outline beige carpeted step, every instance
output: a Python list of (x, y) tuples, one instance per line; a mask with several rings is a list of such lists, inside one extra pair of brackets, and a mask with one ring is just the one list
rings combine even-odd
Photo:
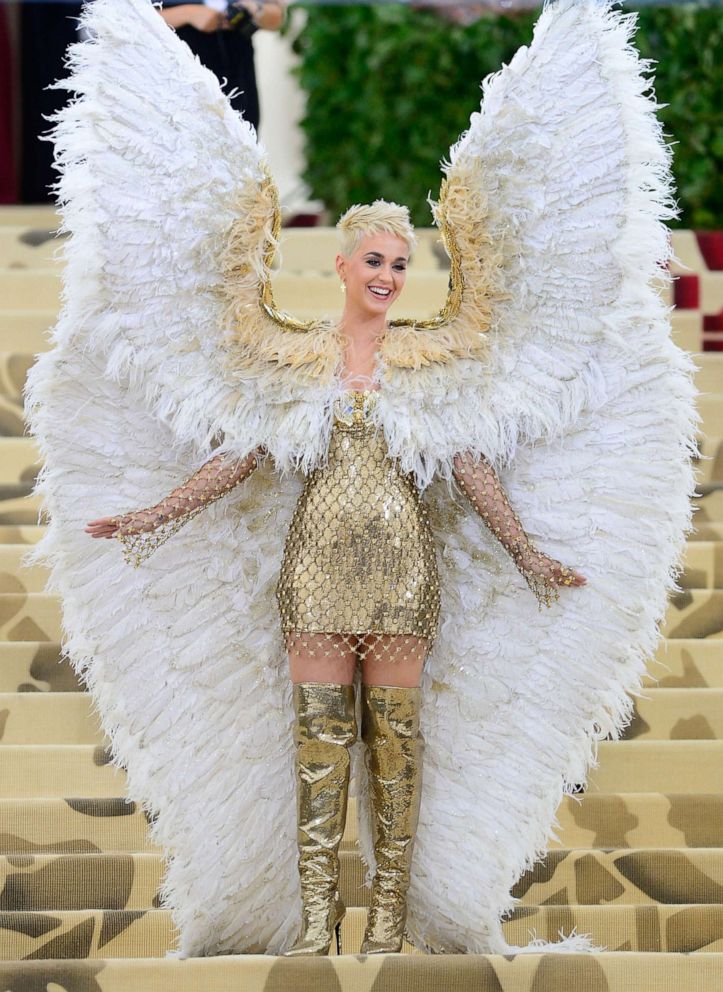
[(723, 687), (723, 639), (682, 638), (674, 640), (662, 639), (654, 657), (648, 664), (648, 673), (644, 681), (645, 686), (664, 688), (707, 687), (718, 688)]
[(686, 902), (723, 904), (723, 848), (686, 849), (630, 849), (622, 851), (584, 850), (552, 850), (530, 871), (526, 872), (512, 889), (512, 895), (526, 903), (551, 904), (675, 903)]
[(193, 958), (185, 960), (153, 958), (125, 959), (117, 956), (100, 962), (61, 960), (10, 963), (0, 966), (0, 989), (62, 992), (167, 992), (198, 992), (202, 989), (217, 992), (423, 992), (580, 992), (584, 989), (593, 992), (720, 992), (723, 975), (723, 957), (714, 953), (670, 953), (650, 954), (625, 951), (600, 954), (557, 955), (528, 953), (509, 956), (473, 954), (336, 956), (325, 958), (287, 958), (262, 955), (229, 955)]
[(690, 311), (681, 310), (671, 313), (671, 339), (680, 348), (687, 352), (694, 354), (702, 352), (702, 328), (703, 324), (701, 310)]
[[(708, 903), (718, 905), (723, 911), (723, 848), (701, 849), (630, 849), (609, 851), (596, 849), (550, 850), (532, 870), (525, 872), (511, 891), (511, 895), (525, 905), (579, 905)], [(340, 893), (346, 906), (369, 906), (370, 890), (364, 883), (366, 871), (357, 852), (343, 852), (341, 856)]]
[(36, 543), (40, 540), (46, 529), (44, 525), (32, 524), (26, 525), (0, 524), (0, 545), (7, 544), (32, 544)]
[[(57, 641), (61, 639), (59, 602), (56, 596), (43, 593), (0, 593), (0, 640), (10, 641), (39, 640), (50, 640)], [(723, 590), (687, 590), (674, 596), (668, 606), (666, 617), (661, 629), (662, 636), (669, 638), (696, 638), (723, 637)]]
[(560, 826), (553, 832), (557, 837), (548, 841), (548, 849), (652, 847), (687, 848), (723, 846), (723, 792), (705, 794), (619, 793), (588, 793), (576, 797), (566, 796), (556, 813)]
[(701, 430), (707, 436), (720, 438), (723, 433), (723, 397), (721, 393), (723, 386), (722, 384), (714, 394), (699, 395), (696, 405), (698, 410), (702, 417)]
[(9, 641), (61, 641), (61, 620), (60, 603), (58, 597), (42, 593), (8, 593), (0, 595), (0, 640)]
[[(717, 952), (723, 944), (723, 906), (688, 904), (677, 906), (527, 906), (518, 908), (502, 925), (507, 941), (523, 946), (538, 938), (555, 941), (577, 929), (577, 933), (587, 933), (598, 946), (629, 951), (666, 953)], [(162, 909), (139, 911), (94, 909), (55, 911), (51, 914), (27, 912), (0, 912), (0, 953), (4, 960), (56, 958), (77, 959), (162, 957), (177, 946), (170, 912)], [(361, 908), (349, 908), (342, 926), (342, 954), (355, 955), (359, 952), (366, 922), (366, 911)], [(419, 959), (423, 956), (405, 941), (404, 950)], [(428, 988), (458, 989), (455, 985), (421, 986)], [(294, 986), (274, 986), (274, 990), (292, 990)], [(477, 989), (491, 988), (485, 984)], [(563, 985), (554, 992), (562, 992)]]
[(0, 797), (67, 796), (72, 795), (95, 797), (126, 795), (126, 776), (124, 771), (111, 765), (105, 748), (89, 745), (5, 745), (0, 748)]
[[(147, 852), (161, 854), (160, 848), (149, 840), (149, 820), (139, 805), (120, 796), (105, 798), (46, 798), (0, 799), (0, 854)], [(667, 798), (662, 804), (667, 808), (669, 804)]]
[(11, 308), (9, 300), (0, 299), (0, 347), (3, 352), (14, 352), (33, 355), (47, 350), (51, 347), (50, 332), (57, 319), (57, 310), (52, 308), (41, 311)]
[(708, 739), (723, 740), (723, 689), (671, 688), (654, 689), (646, 687), (643, 697), (635, 697), (635, 710), (632, 721), (624, 732), (624, 740), (665, 740)]
[[(523, 905), (676, 904), (689, 902), (719, 905), (723, 912), (723, 848), (702, 848), (685, 850), (659, 848), (615, 850), (582, 849), (549, 851), (532, 870), (524, 873), (511, 892)], [(148, 909), (159, 907), (159, 890), (165, 874), (163, 857), (154, 853), (83, 853), (0, 855), (0, 905), (9, 912), (87, 909)], [(340, 854), (340, 895), (347, 907), (369, 906), (370, 890), (364, 883), (365, 869), (358, 852), (345, 851)]]
[(10, 271), (40, 271), (62, 267), (63, 262), (61, 251), (68, 237), (58, 233), (57, 226), (48, 228), (45, 224), (38, 226), (0, 224), (0, 269)]
[(710, 536), (709, 524), (720, 525), (723, 521), (723, 487), (712, 485), (697, 486), (697, 490), (701, 495), (693, 498), (691, 502), (694, 509), (692, 521), (692, 530), (687, 539), (700, 540), (711, 540), (717, 539)]
[(163, 861), (158, 854), (136, 852), (111, 854), (45, 854), (0, 856), (0, 877), (1, 881), (0, 905), (3, 909), (15, 911), (45, 911), (77, 909), (154, 909), (158, 903), (158, 890), (164, 875)]
[[(684, 558), (684, 571), (677, 581), (683, 589), (723, 589), (723, 542), (705, 541), (687, 541)], [(0, 548), (0, 563), (2, 560), (2, 552)]]
[[(710, 847), (723, 846), (723, 794), (589, 793), (565, 797), (557, 811), (558, 826), (549, 840), (548, 849), (603, 848)], [(139, 806), (120, 796), (104, 798), (48, 798), (0, 799), (0, 854), (147, 852), (162, 853), (149, 839), (148, 817)], [(356, 850), (357, 824), (356, 801), (350, 798), (342, 850)]]
[(0, 486), (5, 487), (12, 485), (32, 485), (41, 463), (35, 441), (28, 437), (2, 437), (0, 441)]
[(695, 375), (696, 388), (701, 394), (716, 395), (723, 395), (723, 353), (709, 352), (701, 353), (695, 355), (693, 360), (697, 368)]
[[(0, 693), (0, 743), (13, 745), (30, 744), (106, 744), (90, 695), (85, 692), (29, 692)], [(645, 698), (636, 698), (633, 717), (622, 737), (626, 740), (679, 740), (694, 739), (723, 740), (723, 688), (645, 689)]]
[(28, 525), (37, 526), (41, 520), (40, 515), (42, 505), (41, 498), (36, 495), (29, 495), (17, 496), (13, 494), (6, 498), (0, 498), (0, 525)]
[(55, 641), (8, 641), (0, 643), (0, 692), (75, 692), (84, 691), (84, 686), (72, 668), (67, 658), (61, 656), (60, 644)]
[(661, 630), (662, 636), (670, 639), (723, 637), (723, 590), (686, 590), (671, 596)]
[[(20, 270), (0, 271), (0, 298), (3, 302), (3, 307), (13, 311), (31, 312), (48, 311), (55, 313), (59, 310), (61, 283), (61, 275), (59, 270), (44, 269), (37, 271)], [(14, 346), (14, 342), (7, 342), (3, 334), (3, 344), (5, 348)], [(3, 322), (0, 318), (0, 329)]]
[[(699, 485), (723, 481), (723, 439), (720, 434), (713, 433), (710, 429), (706, 429), (703, 435), (699, 438), (698, 446), (701, 456), (696, 462), (696, 478)], [(723, 402), (723, 397), (716, 396), (709, 399), (714, 403)]]
[[(688, 534), (687, 538), (688, 542), (701, 540), (706, 541), (718, 541), (723, 540), (723, 522), (717, 522), (705, 519), (696, 515), (697, 519), (696, 524), (695, 531)], [(697, 501), (697, 505), (700, 505), (702, 501)]]
[(53, 204), (41, 204), (37, 205), (3, 205), (0, 209), (0, 226), (19, 227), (30, 229), (41, 229), (48, 230), (56, 228), (59, 222), (59, 214)]
[(693, 793), (723, 791), (723, 741), (638, 741), (602, 742), (599, 747), (599, 767), (591, 770), (588, 777), (588, 792), (639, 792), (643, 791)]
[(108, 743), (102, 731), (91, 697), (87, 692), (41, 693), (18, 692), (14, 693), (0, 693), (0, 744), (93, 744), (102, 745)]

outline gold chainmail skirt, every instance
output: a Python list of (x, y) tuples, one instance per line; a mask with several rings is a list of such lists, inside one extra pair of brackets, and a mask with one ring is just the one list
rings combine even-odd
[(435, 547), (424, 502), (411, 476), (403, 474), (388, 456), (383, 434), (370, 420), (376, 392), (352, 390), (337, 399), (327, 464), (309, 474), (289, 527), (276, 594), (288, 648), (308, 655), (331, 654), (340, 646), (362, 657), (372, 648), (386, 652), (383, 656), (401, 658), (427, 650), (437, 631), (440, 599)]

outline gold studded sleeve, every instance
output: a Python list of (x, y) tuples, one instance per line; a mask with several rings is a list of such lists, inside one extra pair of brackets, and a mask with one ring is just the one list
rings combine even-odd
[(211, 503), (221, 498), (253, 472), (258, 464), (258, 452), (253, 452), (241, 459), (222, 453), (215, 455), (203, 464), (192, 476), (153, 506), (130, 512), (114, 518), (118, 528), (115, 533), (122, 545), (125, 560), (137, 566), (190, 520)]
[(558, 584), (570, 584), (570, 570), (559, 562), (538, 551), (530, 541), (517, 514), (511, 505), (495, 469), (484, 455), (477, 457), (469, 453), (456, 455), (454, 462), (454, 477), (476, 511), (505, 548), (537, 599), (540, 607), (544, 604), (549, 607), (559, 596), (557, 589)]

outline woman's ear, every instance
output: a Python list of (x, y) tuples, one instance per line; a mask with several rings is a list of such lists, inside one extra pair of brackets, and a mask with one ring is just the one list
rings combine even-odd
[(343, 279), (343, 275), (345, 259), (341, 253), (338, 253), (335, 260), (335, 264), (336, 270), (338, 275)]

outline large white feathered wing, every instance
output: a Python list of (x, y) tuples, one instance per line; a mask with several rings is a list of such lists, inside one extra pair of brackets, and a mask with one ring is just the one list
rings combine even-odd
[[(421, 816), (410, 897), (410, 930), (421, 947), (514, 953), (503, 937), (499, 918), (515, 906), (509, 890), (545, 853), (560, 802), (597, 762), (597, 742), (608, 735), (618, 738), (629, 720), (648, 660), (656, 648), (668, 593), (674, 589), (690, 522), (697, 415), (692, 360), (671, 342), (668, 309), (657, 291), (666, 284), (669, 243), (664, 221), (671, 213), (669, 157), (641, 63), (631, 43), (634, 15), (620, 15), (607, 2), (564, 0), (545, 6), (531, 44), (484, 84), (484, 103), (450, 157), (444, 219), (457, 236), (468, 293), (476, 292), (475, 276), (483, 266), (491, 320), (481, 331), (487, 355), (414, 371), (388, 370), (385, 419), (391, 448), (423, 482), (437, 468), (448, 475), (454, 451), (475, 448), (494, 460), (512, 503), (536, 547), (586, 575), (588, 586), (561, 590), (559, 602), (542, 611), (510, 559), (461, 496), (451, 499), (445, 483), (434, 482), (443, 589), (443, 623), (425, 674), (423, 727), (427, 743)], [(573, 938), (527, 950), (591, 950), (586, 939)], [(366, 860), (372, 861), (368, 824), (360, 823)]]
[(217, 294), (229, 230), (238, 219), (239, 199), (258, 203), (259, 225), (235, 232), (235, 255), (247, 262), (247, 297), (237, 283), (238, 300), (258, 308), (258, 286), (271, 210), (257, 193), (267, 177), (252, 128), (232, 111), (216, 80), (194, 57), (146, 0), (95, 0), (84, 8), (83, 22), (95, 40), (74, 46), (67, 86), (79, 96), (61, 112), (53, 136), (61, 179), (58, 187), (66, 232), (64, 302), (50, 351), (40, 356), (28, 379), (27, 414), (45, 463), (37, 485), (50, 518), (47, 533), (30, 557), (51, 565), (51, 589), (62, 597), (64, 648), (90, 691), (115, 764), (127, 770), (128, 796), (154, 816), (150, 835), (170, 857), (161, 897), (173, 911), (182, 953), (279, 949), (290, 942), (298, 925), (300, 899), (296, 872), (291, 698), (273, 592), (286, 520), (298, 488), (292, 475), (278, 492), (266, 468), (190, 523), (138, 570), (125, 563), (117, 541), (92, 540), (83, 530), (88, 520), (150, 505), (186, 479), (212, 453), (211, 441), (219, 431), (241, 453), (264, 441), (265, 423), (252, 382), (232, 378), (223, 367), (224, 299)]

